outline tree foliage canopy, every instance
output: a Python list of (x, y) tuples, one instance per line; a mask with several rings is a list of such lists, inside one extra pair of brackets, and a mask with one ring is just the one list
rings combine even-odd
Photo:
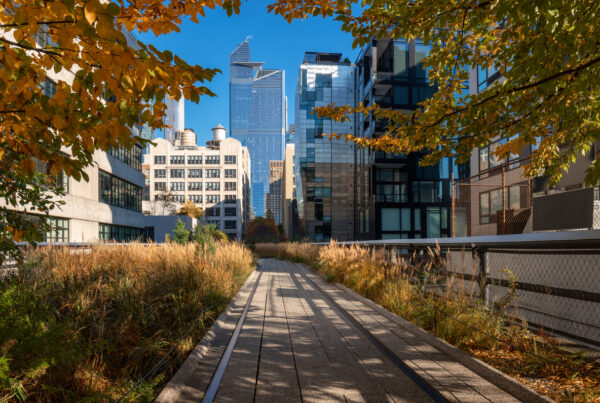
[[(373, 38), (420, 39), (433, 47), (425, 62), (430, 80), (437, 85), (438, 92), (414, 111), (394, 111), (373, 105), (353, 107), (336, 105), (318, 109), (319, 115), (345, 121), (353, 112), (374, 113), (375, 117), (389, 121), (386, 134), (376, 139), (346, 137), (362, 146), (371, 146), (390, 152), (429, 151), (423, 163), (434, 163), (444, 156), (459, 155), (459, 161), (465, 162), (474, 148), (484, 146), (498, 136), (507, 142), (496, 150), (499, 159), (517, 153), (528, 145), (535, 145), (531, 160), (525, 167), (525, 173), (531, 176), (546, 175), (556, 182), (564, 170), (580, 155), (589, 151), (593, 143), (599, 139), (600, 109), (600, 3), (594, 0), (541, 0), (519, 1), (497, 0), (347, 0), (277, 0), (268, 9), (290, 20), (313, 16), (332, 16), (343, 23), (343, 29), (354, 36), (354, 46), (363, 45)], [(504, 78), (475, 96), (465, 93), (465, 83), (468, 79), (468, 66), (497, 69)], [(600, 178), (600, 160), (596, 158), (585, 179), (588, 184), (597, 183)]]
[[(60, 195), (56, 188), (39, 186), (40, 179), (35, 172), (37, 162), (45, 163), (50, 177), (63, 172), (76, 180), (87, 179), (85, 168), (91, 164), (95, 150), (107, 150), (122, 146), (128, 148), (145, 142), (132, 128), (146, 124), (155, 129), (164, 128), (165, 95), (178, 100), (181, 96), (196, 103), (202, 95), (215, 95), (203, 84), (212, 79), (219, 70), (189, 64), (167, 50), (162, 51), (133, 39), (129, 32), (152, 32), (157, 35), (178, 31), (183, 18), (188, 17), (197, 23), (207, 8), (222, 7), (230, 14), (239, 12), (240, 0), (176, 0), (142, 2), (86, 0), (0, 0), (0, 190), (2, 202), (24, 211), (47, 214), (56, 203), (35, 193), (41, 190)], [(39, 237), (33, 226), (3, 207), (0, 232), (3, 246), (11, 244), (13, 239), (33, 241)], [(47, 80), (51, 74), (53, 82)]]
[(179, 215), (186, 215), (193, 218), (199, 219), (202, 217), (203, 213), (202, 208), (199, 207), (195, 205), (192, 201), (188, 200), (185, 201), (185, 202), (180, 208), (177, 213)]
[(256, 217), (248, 223), (245, 234), (245, 240), (250, 243), (273, 242), (277, 242), (281, 240), (279, 231), (275, 222), (272, 218)]

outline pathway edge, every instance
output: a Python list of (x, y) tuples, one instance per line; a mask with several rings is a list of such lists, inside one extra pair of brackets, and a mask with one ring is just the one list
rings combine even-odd
[[(184, 362), (172, 378), (162, 389), (155, 402), (160, 403), (176, 402), (182, 399), (182, 393), (194, 392), (196, 398), (201, 400), (221, 359), (221, 354), (217, 354), (216, 359), (207, 353), (225, 349), (234, 331), (239, 318), (244, 308), (259, 274), (256, 269), (249, 277), (229, 303), (226, 308), (217, 318), (205, 335), (190, 353)], [(210, 366), (210, 377), (199, 382), (196, 378), (193, 383), (200, 383), (199, 387), (192, 387), (188, 383), (196, 368), (201, 365)], [(257, 269), (261, 266), (257, 264)]]
[[(541, 394), (515, 379), (484, 362), (463, 351), (399, 316), (381, 306), (339, 283), (334, 283), (333, 285), (346, 292), (412, 333), (421, 337), (428, 343), (439, 350), (501, 389), (521, 400), (531, 402), (554, 402), (553, 400)], [(308, 266), (307, 269), (313, 271)]]

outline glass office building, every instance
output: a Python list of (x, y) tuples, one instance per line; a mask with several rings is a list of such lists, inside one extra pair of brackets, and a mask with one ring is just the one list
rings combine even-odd
[(255, 216), (264, 216), (266, 211), (266, 195), (269, 191), (269, 162), (283, 159), (287, 121), (287, 111), (285, 93), (285, 71), (280, 69), (263, 69), (263, 62), (253, 62), (251, 59), (248, 38), (230, 54), (230, 132), (232, 137), (240, 141), (249, 149), (251, 161), (252, 205)]
[[(356, 239), (438, 238), (452, 235), (450, 182), (451, 174), (457, 179), (468, 177), (469, 164), (456, 166), (452, 158), (444, 158), (438, 165), (425, 167), (418, 165), (424, 153), (394, 154), (356, 148), (355, 203)], [(427, 72), (421, 63), (431, 49), (421, 41), (374, 40), (362, 50), (356, 63), (356, 95), (355, 102), (367, 106), (374, 103), (387, 108), (410, 111), (419, 108), (418, 104), (434, 94), (436, 87), (430, 85)], [(374, 118), (372, 114), (366, 115), (355, 115), (355, 134), (362, 137), (377, 137), (385, 133), (386, 122)]]
[(354, 130), (354, 122), (334, 122), (311, 113), (314, 108), (331, 104), (344, 105), (352, 104), (354, 96), (354, 69), (350, 62), (341, 61), (341, 54), (306, 52), (303, 63), (300, 67), (296, 90), (294, 138), (295, 148), (295, 175), (299, 216), (304, 223), (306, 236), (316, 240), (324, 240), (335, 239), (341, 241), (352, 240), (354, 235), (354, 147), (353, 143), (345, 143), (344, 138), (331, 140), (324, 133), (352, 134)]

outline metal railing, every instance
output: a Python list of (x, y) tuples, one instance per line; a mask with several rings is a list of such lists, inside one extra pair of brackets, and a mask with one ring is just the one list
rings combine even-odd
[[(600, 230), (578, 231), (431, 239), (411, 239), (341, 242), (342, 245), (356, 244), (376, 248), (385, 248), (394, 262), (399, 256), (409, 260), (409, 265), (415, 260), (422, 262), (430, 257), (432, 270), (444, 280), (435, 285), (458, 294), (468, 294), (481, 300), (489, 310), (502, 310), (504, 314), (527, 321), (532, 328), (543, 329), (544, 333), (565, 337), (595, 346), (600, 346)], [(509, 306), (502, 303), (511, 291), (515, 295)], [(438, 251), (431, 255), (430, 250)]]

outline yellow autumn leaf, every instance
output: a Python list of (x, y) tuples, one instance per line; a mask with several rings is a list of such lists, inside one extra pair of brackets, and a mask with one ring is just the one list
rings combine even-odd
[(97, 17), (94, 1), (89, 1), (85, 6), (84, 11), (85, 17), (87, 21), (90, 25), (94, 23)]

